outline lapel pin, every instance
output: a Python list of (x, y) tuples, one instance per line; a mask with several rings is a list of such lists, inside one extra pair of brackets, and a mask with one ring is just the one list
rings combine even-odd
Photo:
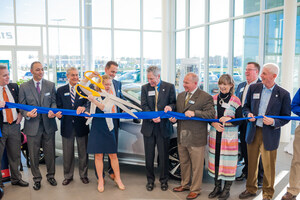
[(12, 91), (14, 91), (14, 88), (12, 88)]
[(275, 96), (276, 97), (278, 97), (277, 93)]
[(165, 91), (165, 89), (161, 90), (164, 91)]

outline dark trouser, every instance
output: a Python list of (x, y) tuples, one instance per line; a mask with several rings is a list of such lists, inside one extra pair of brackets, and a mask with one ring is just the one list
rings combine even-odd
[[(240, 126), (239, 128), (240, 132), (241, 151), (241, 154), (244, 159), (245, 164), (243, 170), (242, 168), (242, 173), (248, 175), (248, 159), (247, 148), (246, 137), (247, 123), (245, 123), (243, 122)], [(263, 178), (263, 176), (264, 172), (261, 157), (259, 161), (258, 176), (258, 182), (262, 182)]]
[[(11, 182), (13, 183), (17, 183), (21, 178), (21, 174), (18, 169), (19, 163), (20, 165), (21, 153), (21, 141), (20, 124), (15, 124), (15, 123), (10, 125), (8, 124), (3, 124), (2, 129), (2, 136), (0, 139), (0, 170), (1, 168), (1, 164), (3, 153), (6, 146), (9, 165), (10, 169), (11, 177)], [(2, 173), (0, 173), (0, 185), (2, 182)]]
[(52, 178), (54, 178), (55, 172), (55, 134), (54, 132), (49, 134), (46, 133), (43, 125), (41, 120), (41, 122), (39, 125), (38, 132), (36, 136), (29, 136), (27, 135), (29, 154), (31, 165), (31, 170), (33, 177), (34, 182), (41, 181), (42, 177), (39, 168), (40, 148), (42, 143), (42, 146), (45, 157), (45, 161), (47, 169), (47, 179)]
[(76, 137), (78, 151), (79, 167), (79, 172), (80, 178), (85, 178), (87, 177), (88, 165), (88, 159), (87, 148), (88, 136), (86, 135), (81, 137), (75, 136), (75, 131), (74, 128), (72, 134), (70, 137), (66, 138), (67, 137), (62, 137), (63, 151), (63, 157), (64, 177), (66, 179), (73, 179), (75, 161), (74, 156), (74, 145), (75, 139)]
[(144, 137), (145, 160), (146, 162), (146, 171), (147, 179), (148, 183), (154, 183), (155, 181), (154, 168), (155, 146), (157, 145), (159, 159), (160, 177), (159, 181), (162, 183), (167, 183), (169, 174), (168, 169), (169, 166), (168, 153), (170, 137), (164, 138), (160, 132), (160, 126), (159, 124), (155, 124), (154, 126), (152, 135), (148, 137)]

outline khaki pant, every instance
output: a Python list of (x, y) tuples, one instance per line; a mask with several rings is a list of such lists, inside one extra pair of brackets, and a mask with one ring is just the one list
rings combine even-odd
[(287, 191), (296, 196), (299, 194), (300, 190), (300, 149), (300, 125), (296, 128), (295, 132), (295, 136), (293, 144), (293, 157), (291, 165), (289, 181), (289, 186), (291, 186), (287, 188)]
[[(190, 189), (190, 192), (194, 192), (195, 193), (200, 194), (202, 182), (203, 174), (205, 146), (199, 147), (187, 147), (183, 146), (180, 144), (178, 144), (178, 149), (180, 161), (181, 171), (181, 186), (186, 189)], [(189, 187), (189, 185), (190, 181), (191, 183)]]
[(275, 168), (277, 153), (277, 149), (272, 151), (269, 151), (264, 148), (262, 128), (258, 127), (256, 129), (256, 133), (254, 139), (252, 143), (247, 145), (248, 153), (248, 176), (246, 185), (246, 189), (251, 193), (256, 193), (258, 189), (257, 184), (258, 167), (260, 154), (261, 156), (264, 171), (263, 184), (263, 198), (265, 198), (272, 199), (275, 189), (274, 191), (275, 173)]

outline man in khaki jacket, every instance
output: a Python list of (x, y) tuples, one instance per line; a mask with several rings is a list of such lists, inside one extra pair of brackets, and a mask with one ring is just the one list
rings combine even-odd
[[(205, 153), (205, 149), (207, 142), (207, 132), (208, 134), (207, 126), (208, 126), (207, 122), (191, 120), (178, 120), (178, 125), (177, 129), (178, 137), (178, 147), (181, 169), (181, 185), (173, 189), (174, 192), (182, 192), (186, 190), (190, 191), (187, 197), (188, 200), (197, 198), (201, 190), (203, 171)], [(198, 88), (199, 77), (194, 73), (188, 73), (184, 79), (183, 84), (185, 91), (179, 94), (177, 98), (176, 111), (180, 113), (184, 113), (186, 117), (197, 117), (211, 119), (215, 117), (215, 111), (212, 96)], [(174, 117), (169, 120), (174, 123), (177, 121)]]

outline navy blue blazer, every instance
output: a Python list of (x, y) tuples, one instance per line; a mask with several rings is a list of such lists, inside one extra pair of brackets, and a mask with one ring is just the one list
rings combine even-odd
[[(282, 88), (276, 84), (272, 92), (270, 100), (268, 104), (267, 109), (265, 115), (282, 116), (291, 116), (291, 100), (289, 92)], [(265, 149), (271, 151), (277, 149), (279, 145), (280, 139), (280, 135), (281, 127), (290, 121), (288, 120), (279, 119), (275, 119), (275, 126), (263, 124), (263, 142)], [(259, 98), (261, 97), (263, 87), (263, 83), (257, 83), (250, 86), (246, 97), (245, 102), (243, 109), (243, 114), (247, 117), (249, 113), (253, 113), (254, 116), (258, 116), (259, 109), (260, 99), (253, 98), (254, 94), (259, 94)], [(256, 133), (256, 121), (252, 122), (248, 121), (247, 127), (246, 138), (246, 142), (250, 145), (253, 141)]]
[[(235, 93), (236, 95), (240, 100), (242, 103), (242, 97), (245, 90), (244, 91), (246, 84), (247, 86), (247, 82), (246, 81), (241, 83), (240, 83), (237, 88)], [(261, 82), (260, 78), (259, 80), (258, 78), (257, 83)]]
[[(67, 137), (67, 138), (71, 136), (73, 128), (74, 126), (75, 130), (76, 136), (80, 137), (83, 136), (88, 135), (89, 131), (89, 126), (85, 124), (87, 120), (83, 117), (80, 117), (63, 115), (61, 119), (61, 134), (63, 137)], [(76, 93), (74, 104), (72, 107), (70, 92), (69, 84), (68, 84), (58, 88), (56, 96), (56, 100), (57, 108), (59, 108), (75, 110), (80, 106), (88, 107), (88, 100), (84, 98), (79, 98), (81, 97), (77, 94)]]

